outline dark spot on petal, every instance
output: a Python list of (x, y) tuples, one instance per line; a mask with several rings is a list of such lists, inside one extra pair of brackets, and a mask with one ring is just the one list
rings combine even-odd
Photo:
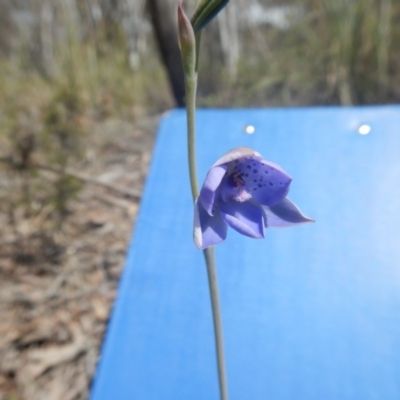
[(267, 174), (269, 173), (267, 170), (263, 171)]
[(258, 181), (255, 179), (252, 181), (255, 183)]
[(246, 172), (245, 177), (248, 177), (250, 175), (247, 173)]
[(283, 183), (283, 182), (279, 182), (279, 183), (282, 187)]
[(254, 173), (258, 173), (258, 170), (254, 169), (253, 172)]
[(260, 184), (257, 185), (259, 186), (257, 187), (262, 188), (262, 185)]
[(249, 165), (245, 166), (249, 169), (251, 169), (251, 166)]
[(271, 186), (274, 186), (273, 182), (269, 182), (270, 187)]

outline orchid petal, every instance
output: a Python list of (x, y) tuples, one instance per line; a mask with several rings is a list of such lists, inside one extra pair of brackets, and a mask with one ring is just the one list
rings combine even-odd
[(257, 158), (262, 159), (262, 158), (261, 154), (247, 147), (236, 147), (224, 154), (221, 158), (217, 160), (213, 167), (220, 165), (229, 163), (233, 161), (238, 160), (245, 157), (253, 157)]
[(276, 164), (264, 160), (251, 157), (247, 157), (236, 162), (233, 169), (233, 173), (238, 173), (244, 182), (247, 189), (254, 200), (262, 205), (271, 206), (280, 202), (287, 195), (292, 178)]
[(243, 202), (231, 201), (226, 203), (222, 202), (220, 204), (220, 212), (222, 217), (228, 225), (243, 235), (255, 238), (260, 238), (264, 237), (263, 214), (261, 207), (249, 202)]
[(196, 246), (200, 249), (204, 249), (211, 246), (215, 245), (226, 239), (227, 231), (227, 226), (221, 217), (219, 213), (217, 213), (213, 216), (209, 215), (199, 202), (199, 198), (195, 201), (194, 212), (194, 241)]
[(273, 206), (267, 207), (263, 207), (264, 212), (265, 224), (266, 227), (285, 227), (312, 222), (315, 221), (303, 215), (299, 208), (292, 202), (286, 198), (279, 203)]
[(199, 200), (201, 204), (211, 217), (214, 213), (213, 209), (216, 199), (218, 195), (218, 188), (227, 170), (227, 165), (219, 165), (211, 168), (208, 172), (202, 187), (200, 191)]

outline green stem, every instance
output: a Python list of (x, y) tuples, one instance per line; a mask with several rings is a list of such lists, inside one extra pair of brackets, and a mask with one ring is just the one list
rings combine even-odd
[[(214, 248), (213, 247), (203, 250), (206, 263), (210, 293), (213, 318), (217, 359), (220, 395), (220, 400), (228, 400), (227, 382), (225, 364), (223, 340), (221, 314), (220, 310)], [(193, 201), (197, 198), (199, 193), (197, 181), (196, 160), (195, 114), (196, 106), (197, 72), (192, 74), (185, 74), (186, 104), (187, 117), (188, 147), (188, 155), (190, 182)]]
[(217, 278), (216, 271), (214, 247), (210, 247), (203, 250), (204, 255), (207, 267), (208, 278), (213, 316), (215, 340), (218, 366), (218, 371), (220, 395), (221, 400), (228, 400), (228, 395), (227, 378), (225, 364), (224, 350), (223, 339), (222, 322), (219, 299)]
[(186, 104), (187, 120), (187, 129), (188, 137), (187, 141), (188, 149), (188, 156), (189, 170), (191, 189), (193, 200), (194, 202), (197, 197), (199, 193), (197, 180), (196, 151), (195, 119), (196, 101), (197, 79), (197, 74), (193, 72), (193, 75), (185, 77)]
[(195, 35), (196, 39), (196, 47), (195, 52), (196, 50), (196, 56), (195, 71), (197, 74), (198, 68), (199, 56), (200, 52), (201, 36), (201, 31), (200, 31)]

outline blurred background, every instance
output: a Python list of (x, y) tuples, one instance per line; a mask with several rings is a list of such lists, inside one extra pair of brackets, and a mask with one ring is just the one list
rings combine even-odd
[[(41, 399), (64, 400), (87, 399), (110, 309), (114, 300), (151, 155), (155, 132), (162, 112), (184, 104), (182, 69), (176, 39), (176, 0), (0, 0), (0, 377), (0, 400)], [(231, 0), (226, 8), (203, 32), (201, 53), (198, 102), (201, 107), (246, 107), (385, 104), (400, 102), (400, 2), (396, 0)], [(190, 15), (196, 0), (185, 0), (186, 9)]]

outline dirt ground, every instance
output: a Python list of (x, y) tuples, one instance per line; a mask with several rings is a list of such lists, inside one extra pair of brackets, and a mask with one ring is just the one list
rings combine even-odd
[[(91, 129), (86, 164), (70, 171), (84, 184), (76, 198), (68, 204), (68, 214), (60, 228), (51, 235), (45, 234), (40, 228), (50, 218), (45, 206), (39, 212), (27, 215), (11, 204), (8, 212), (0, 215), (0, 400), (68, 400), (87, 399), (111, 308), (117, 293), (119, 278), (123, 269), (126, 252), (138, 210), (142, 189), (149, 165), (154, 139), (160, 116), (156, 115), (133, 123), (110, 119), (96, 125)], [(0, 168), (0, 193), (9, 193), (20, 188), (20, 183), (16, 176), (5, 168)], [(54, 171), (41, 170), (39, 178), (51, 184)]]

